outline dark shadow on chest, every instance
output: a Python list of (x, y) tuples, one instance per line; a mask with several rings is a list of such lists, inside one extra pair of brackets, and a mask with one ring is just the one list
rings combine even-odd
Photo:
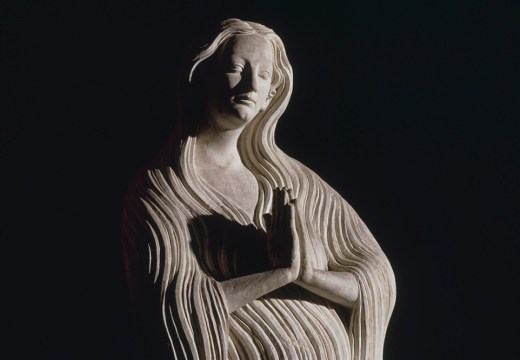
[(257, 229), (252, 225), (244, 226), (227, 219), (223, 215), (200, 216), (190, 220), (189, 227), (191, 238), (191, 246), (197, 260), (203, 271), (212, 276), (215, 280), (219, 281), (265, 271), (272, 269), (267, 252), (267, 238), (265, 232)]

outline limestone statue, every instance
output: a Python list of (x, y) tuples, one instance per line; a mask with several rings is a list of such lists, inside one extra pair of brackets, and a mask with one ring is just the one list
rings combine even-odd
[(139, 174), (130, 186), (126, 198), (123, 226), (123, 242), (127, 277), (149, 358), (182, 359), (382, 359), (384, 338), (395, 300), (395, 282), (391, 266), (378, 244), (357, 214), (341, 196), (308, 168), (285, 154), (275, 143), (274, 135), (277, 122), (288, 105), (293, 85), (293, 74), (282, 41), (271, 29), (253, 22), (230, 19), (221, 23), (218, 33), (203, 46), (196, 49), (180, 78), (178, 92), (179, 113), (172, 138), (157, 159)]

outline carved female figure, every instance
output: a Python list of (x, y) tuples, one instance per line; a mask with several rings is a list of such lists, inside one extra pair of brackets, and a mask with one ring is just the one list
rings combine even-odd
[(168, 358), (241, 359), (382, 359), (385, 332), (395, 301), (395, 283), (390, 264), (370, 232), (347, 202), (313, 172), (281, 151), (274, 142), (275, 125), (287, 106), (292, 90), (292, 70), (280, 38), (271, 30), (259, 24), (231, 19), (223, 22), (217, 36), (195, 53), (180, 80), (179, 93), (179, 117), (171, 140), (157, 160), (136, 177), (127, 194), (123, 227), (126, 268), (131, 291), (152, 356)]

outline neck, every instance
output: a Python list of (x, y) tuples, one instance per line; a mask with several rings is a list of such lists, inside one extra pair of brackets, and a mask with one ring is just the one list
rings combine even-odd
[(201, 164), (213, 164), (222, 167), (226, 167), (241, 164), (240, 156), (237, 149), (238, 140), (243, 128), (229, 130), (223, 129), (219, 129), (213, 126), (207, 126), (197, 135), (196, 155)]

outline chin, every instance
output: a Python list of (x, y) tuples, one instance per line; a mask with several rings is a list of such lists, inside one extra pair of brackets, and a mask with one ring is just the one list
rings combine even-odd
[(235, 108), (235, 114), (234, 118), (236, 118), (236, 121), (241, 123), (245, 125), (246, 124), (252, 120), (258, 113), (258, 112), (253, 110), (249, 108), (243, 109), (239, 108)]
[(241, 105), (234, 105), (224, 111), (219, 112), (213, 117), (217, 122), (218, 127), (222, 129), (231, 130), (238, 129), (243, 127), (252, 120), (259, 112), (254, 109), (250, 107)]
[(248, 116), (240, 116), (237, 114), (232, 114), (235, 116), (229, 116), (223, 119), (222, 118), (216, 122), (217, 127), (223, 130), (234, 130), (242, 128), (254, 117)]

